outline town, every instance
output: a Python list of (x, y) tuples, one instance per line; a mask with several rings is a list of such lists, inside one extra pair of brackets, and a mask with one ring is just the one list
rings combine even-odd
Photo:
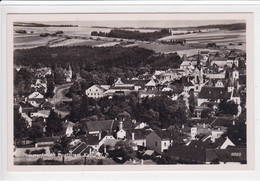
[[(59, 165), (63, 164), (72, 165), (99, 165), (114, 164), (137, 165), (162, 164), (247, 164), (246, 151), (246, 52), (239, 49), (231, 49), (224, 47), (218, 47), (213, 43), (207, 43), (207, 50), (203, 48), (190, 55), (184, 53), (181, 57), (177, 53), (162, 54), (135, 47), (123, 48), (117, 45), (111, 48), (95, 48), (83, 47), (85, 52), (97, 51), (95, 56), (90, 53), (93, 63), (79, 65), (69, 56), (63, 55), (60, 61), (60, 48), (49, 49), (40, 47), (38, 51), (46, 51), (51, 55), (37, 56), (37, 50), (26, 50), (13, 58), (17, 58), (14, 67), (14, 160), (16, 165)], [(28, 63), (24, 63), (22, 59), (30, 54), (35, 54), (39, 62), (32, 66)], [(67, 59), (63, 66), (51, 63), (47, 64), (41, 63), (39, 59), (51, 62), (56, 60), (60, 63)], [(102, 62), (105, 56), (112, 57), (108, 63)], [(80, 61), (80, 52), (75, 49), (73, 52)], [(104, 55), (100, 64), (96, 63), (99, 59), (99, 53)], [(136, 69), (132, 68), (141, 61), (145, 62)], [(115, 52), (110, 54), (105, 54), (106, 51)], [(141, 52), (135, 56), (133, 52)], [(118, 63), (121, 59), (125, 59), (122, 63)], [(53, 53), (54, 49), (58, 53)]]

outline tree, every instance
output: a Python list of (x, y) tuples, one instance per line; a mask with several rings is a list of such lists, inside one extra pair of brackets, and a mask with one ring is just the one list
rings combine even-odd
[(18, 110), (14, 109), (14, 127), (13, 131), (14, 135), (14, 139), (15, 139), (17, 145), (17, 142), (25, 138), (27, 138), (27, 131), (28, 133), (27, 123), (25, 119), (23, 118), (22, 117), (20, 113), (19, 114)]
[(69, 153), (69, 148), (70, 150), (69, 143), (70, 142), (66, 135), (64, 137), (63, 135), (60, 139), (60, 140), (55, 141), (53, 148), (52, 146), (52, 150), (57, 156), (59, 152), (61, 155), (62, 153), (62, 164), (64, 164), (65, 160), (65, 154)]
[(229, 101), (227, 102), (226, 100), (222, 100), (219, 104), (219, 113), (225, 114), (236, 115), (237, 115), (238, 111), (238, 105), (233, 102), (234, 101)]
[(54, 87), (55, 89), (54, 82), (52, 81), (48, 81), (47, 86), (47, 91), (45, 95), (46, 98), (50, 97), (48, 98), (53, 98), (54, 94)]
[(28, 137), (35, 142), (35, 139), (38, 138), (42, 137), (43, 135), (43, 127), (39, 122), (35, 122), (31, 125), (33, 126), (29, 128), (28, 131)]
[(54, 110), (51, 110), (50, 113), (49, 117), (46, 120), (46, 127), (47, 125), (46, 130), (47, 134), (50, 136), (58, 135), (62, 130), (61, 127), (62, 129), (62, 121), (60, 117)]
[(113, 155), (114, 159), (118, 159), (116, 158), (120, 157), (122, 158), (122, 162), (128, 161), (129, 160), (135, 158), (136, 155), (133, 149), (127, 142), (123, 141), (120, 141), (116, 143), (114, 153)]
[(193, 113), (196, 105), (195, 94), (194, 96), (194, 91), (191, 90), (189, 93), (189, 95), (190, 95), (188, 99), (189, 103), (189, 108), (191, 113)]

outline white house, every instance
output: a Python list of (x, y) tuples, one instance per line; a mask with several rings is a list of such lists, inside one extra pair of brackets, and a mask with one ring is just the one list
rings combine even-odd
[(104, 96), (104, 92), (107, 91), (102, 87), (98, 85), (94, 85), (92, 86), (85, 91), (86, 95), (91, 98), (102, 98)]
[(27, 97), (30, 99), (41, 99), (45, 97), (40, 93), (36, 91), (32, 93)]
[(76, 123), (71, 122), (66, 120), (63, 124), (64, 125), (62, 125), (65, 132), (65, 136), (66, 134), (69, 138), (73, 133), (73, 128), (75, 124)]
[(154, 90), (156, 87), (156, 82), (152, 79), (147, 83), (145, 84), (145, 88), (149, 90)]
[(126, 136), (126, 132), (123, 128), (123, 123), (121, 120), (119, 123), (119, 129), (116, 134), (118, 140), (119, 139), (124, 139)]

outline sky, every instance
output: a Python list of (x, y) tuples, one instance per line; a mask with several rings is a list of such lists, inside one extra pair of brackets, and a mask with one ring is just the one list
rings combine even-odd
[(117, 27), (133, 27), (137, 28), (144, 27), (156, 27), (163, 28), (186, 27), (190, 27), (206, 25), (221, 24), (223, 24), (244, 23), (244, 21), (242, 20), (174, 20), (164, 21), (166, 20), (160, 21), (152, 21), (148, 20), (150, 21), (61, 21), (51, 21), (39, 22), (35, 22), (33, 23), (53, 24), (57, 25), (60, 24), (69, 24), (83, 26), (96, 26)]

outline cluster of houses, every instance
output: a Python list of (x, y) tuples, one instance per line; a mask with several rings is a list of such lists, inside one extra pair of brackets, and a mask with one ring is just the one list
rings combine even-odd
[(115, 95), (120, 96), (124, 96), (129, 94), (132, 92), (137, 92), (140, 98), (150, 97), (150, 98), (162, 95), (163, 92), (170, 92), (174, 101), (181, 95), (189, 97), (189, 92), (193, 91), (196, 97), (198, 116), (200, 111), (204, 106), (205, 110), (209, 105), (213, 105), (215, 109), (222, 99), (223, 100), (232, 101), (237, 104), (240, 111), (241, 93), (246, 90), (246, 81), (245, 71), (239, 67), (239, 62), (244, 61), (245, 57), (239, 52), (231, 51), (225, 54), (215, 51), (202, 51), (195, 55), (188, 57), (184, 54), (182, 58), (183, 61), (179, 69), (157, 70), (145, 79), (135, 78), (122, 80), (121, 78), (116, 79), (114, 85), (94, 85), (88, 88), (85, 92), (88, 97), (97, 99), (108, 96), (110, 98)]
[[(178, 127), (174, 125), (170, 126), (166, 129), (160, 130), (153, 130), (145, 123), (134, 120), (115, 120), (86, 121), (86, 134), (75, 137), (73, 134), (73, 127), (78, 123), (74, 123), (67, 121), (63, 123), (63, 132), (70, 138), (70, 149), (67, 156), (77, 157), (94, 156), (103, 156), (107, 157), (115, 148), (115, 146), (118, 142), (123, 141), (130, 145), (134, 151), (139, 152), (145, 160), (154, 156), (160, 157), (161, 154), (165, 154), (180, 162), (189, 163), (212, 163), (217, 160), (223, 163), (231, 162), (243, 163), (246, 159), (246, 149), (240, 145), (236, 145), (229, 137), (223, 137), (227, 130), (227, 128), (220, 125), (221, 120), (213, 120), (212, 123), (205, 123), (192, 126), (186, 126)], [(55, 140), (60, 139), (57, 137), (52, 137), (48, 139), (44, 138), (38, 138), (35, 144), (35, 149), (48, 148), (52, 146)], [(136, 158), (133, 162), (138, 161)]]
[[(145, 123), (134, 120), (116, 120), (86, 121), (85, 128), (86, 134), (79, 136), (74, 136), (74, 127), (79, 123), (73, 123), (69, 121), (65, 121), (62, 128), (64, 134), (71, 138), (71, 143), (70, 155), (75, 156), (83, 156), (97, 154), (108, 156), (110, 152), (114, 149), (117, 142), (124, 141), (128, 143), (135, 151), (139, 151), (144, 156), (158, 155), (165, 154), (184, 163), (190, 163), (235, 162), (242, 163), (246, 161), (246, 148), (235, 144), (231, 139), (224, 135), (228, 128), (218, 123), (218, 118), (209, 123), (198, 124), (191, 126), (183, 125), (179, 127), (175, 125), (170, 126), (168, 129), (154, 130)], [(140, 78), (125, 79), (117, 78), (113, 85), (94, 85), (88, 88), (85, 92), (86, 96), (96, 99), (104, 97), (112, 98), (114, 96), (125, 96), (133, 92), (137, 92), (140, 98), (152, 98), (157, 96), (161, 96), (164, 92), (168, 92), (169, 98), (175, 100), (180, 96), (189, 97), (191, 92), (193, 92), (196, 100), (196, 106), (193, 114), (199, 119), (203, 110), (212, 108), (217, 109), (221, 100), (232, 101), (239, 106), (238, 116), (241, 112), (241, 96), (246, 90), (246, 81), (245, 70), (240, 68), (241, 61), (245, 61), (245, 57), (240, 52), (232, 51), (225, 54), (213, 51), (202, 51), (197, 54), (189, 57), (185, 55), (182, 58), (183, 62), (178, 69), (158, 70), (144, 79)], [(51, 109), (56, 109), (43, 95), (47, 90), (45, 76), (49, 74), (49, 70), (42, 70), (39, 77), (32, 87), (36, 90), (26, 98), (20, 105), (16, 105), (16, 107), (29, 124), (32, 125), (32, 119), (38, 117), (48, 118)], [(36, 141), (35, 147), (47, 147), (53, 145), (56, 138), (54, 137), (47, 140), (41, 139)], [(65, 74), (68, 75), (67, 83), (71, 81), (72, 73), (71, 69)], [(235, 125), (234, 120), (231, 124)]]

